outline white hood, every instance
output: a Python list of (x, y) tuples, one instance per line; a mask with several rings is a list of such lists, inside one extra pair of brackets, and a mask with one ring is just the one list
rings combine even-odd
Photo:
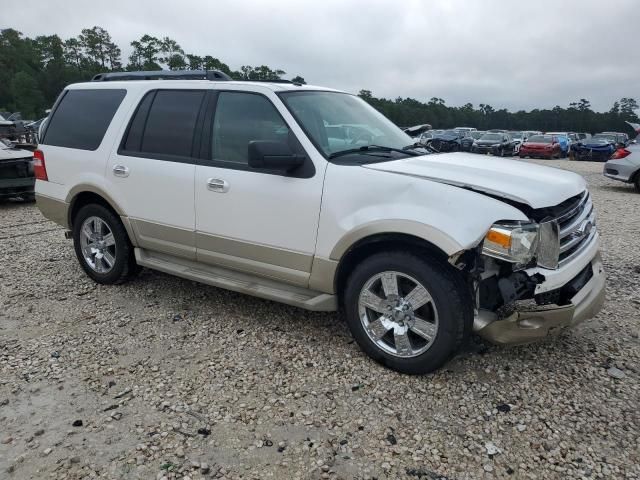
[(457, 152), (430, 155), (365, 165), (365, 168), (422, 178), (437, 182), (479, 191), (495, 196), (513, 200), (537, 208), (553, 206), (584, 191), (587, 183), (580, 175), (560, 169), (537, 165), (514, 159), (504, 159), (468, 153)]

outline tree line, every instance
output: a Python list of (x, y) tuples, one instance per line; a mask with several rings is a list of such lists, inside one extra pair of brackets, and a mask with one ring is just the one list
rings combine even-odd
[[(57, 35), (44, 35), (30, 38), (13, 29), (0, 29), (0, 111), (21, 112), (23, 117), (34, 119), (43, 116), (46, 109), (51, 108), (57, 96), (66, 85), (91, 79), (94, 75), (104, 72), (169, 69), (174, 70), (220, 70), (236, 80), (273, 80), (282, 79), (286, 72), (281, 69), (267, 66), (242, 66), (237, 70), (233, 70), (219, 59), (210, 55), (201, 56), (187, 52), (174, 40), (168, 37), (159, 38), (146, 34), (130, 43), (132, 51), (125, 65), (121, 50), (113, 41), (108, 31), (98, 26), (82, 30), (78, 36), (64, 40)], [(302, 76), (295, 76), (291, 80), (298, 83), (306, 83)]]
[[(244, 65), (235, 70), (218, 58), (211, 55), (202, 56), (186, 52), (175, 40), (168, 37), (159, 38), (146, 34), (130, 43), (132, 50), (125, 64), (120, 48), (113, 41), (107, 30), (98, 26), (82, 30), (77, 37), (63, 39), (56, 35), (44, 35), (30, 38), (13, 29), (0, 29), (0, 111), (22, 112), (23, 118), (39, 118), (51, 107), (60, 91), (68, 84), (87, 80), (101, 72), (169, 69), (174, 70), (220, 70), (236, 80), (280, 80), (287, 74), (283, 70), (264, 65), (254, 66)], [(435, 128), (451, 128), (457, 126), (473, 126), (479, 129), (502, 128), (514, 130), (532, 129), (546, 131), (568, 131), (592, 132), (612, 130), (634, 132), (624, 121), (640, 122), (635, 111), (639, 108), (636, 99), (626, 97), (615, 102), (608, 112), (595, 112), (587, 99), (581, 99), (564, 107), (512, 112), (481, 103), (476, 107), (470, 103), (457, 107), (446, 105), (444, 99), (433, 97), (426, 103), (415, 99), (398, 97), (394, 100), (374, 97), (370, 90), (361, 90), (358, 95), (401, 127), (429, 123)], [(305, 84), (304, 78), (298, 75), (290, 80)]]
[(636, 111), (640, 107), (635, 99), (626, 97), (615, 102), (608, 112), (594, 112), (589, 101), (585, 99), (570, 103), (566, 109), (558, 105), (551, 109), (535, 109), (528, 111), (509, 112), (505, 109), (496, 109), (486, 104), (479, 104), (476, 109), (471, 103), (458, 107), (447, 106), (443, 99), (435, 97), (424, 103), (415, 99), (398, 97), (394, 100), (374, 97), (370, 90), (361, 90), (358, 95), (401, 127), (429, 123), (435, 128), (453, 128), (457, 126), (466, 126), (475, 127), (480, 130), (497, 129), (506, 129), (515, 131), (530, 130), (551, 131), (568, 131), (593, 133), (607, 131), (628, 132), (631, 137), (635, 137), (635, 131), (624, 121), (639, 122)]

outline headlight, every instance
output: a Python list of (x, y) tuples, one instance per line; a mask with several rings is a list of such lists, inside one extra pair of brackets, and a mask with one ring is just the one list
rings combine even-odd
[(495, 144), (493, 144), (492, 147), (496, 148), (501, 146), (501, 144), (497, 143)]
[(493, 225), (485, 237), (483, 247), (483, 254), (492, 257), (520, 265), (527, 265), (536, 254), (539, 240), (539, 225), (534, 223), (517, 222), (519, 223), (498, 223)]

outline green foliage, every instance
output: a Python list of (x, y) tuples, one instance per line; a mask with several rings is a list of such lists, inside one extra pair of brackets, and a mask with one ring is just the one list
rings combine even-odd
[(43, 100), (43, 96), (35, 79), (28, 73), (21, 71), (15, 74), (12, 79), (10, 85), (10, 92), (15, 100), (12, 110), (20, 111), (25, 118), (35, 118), (38, 109)]
[[(58, 35), (41, 36), (31, 39), (12, 29), (0, 29), (0, 110), (21, 111), (23, 118), (38, 118), (44, 114), (44, 110), (51, 107), (60, 91), (68, 84), (88, 80), (98, 73), (124, 70), (220, 70), (236, 80), (279, 80), (286, 74), (283, 70), (264, 65), (256, 66), (245, 65), (234, 71), (218, 58), (209, 55), (201, 56), (186, 52), (176, 41), (168, 37), (159, 38), (146, 34), (130, 43), (132, 50), (125, 67), (122, 62), (120, 48), (113, 42), (109, 33), (99, 26), (83, 29), (77, 37), (62, 40)], [(444, 99), (435, 97), (424, 103), (415, 99), (398, 97), (394, 100), (374, 97), (370, 90), (361, 90), (359, 96), (401, 126), (429, 123), (435, 128), (448, 128), (458, 126), (472, 126), (482, 129), (496, 128), (594, 132), (603, 130), (630, 131), (625, 121), (640, 122), (636, 113), (639, 107), (635, 99), (625, 97), (616, 102), (607, 113), (593, 112), (589, 100), (583, 99), (570, 103), (568, 109), (557, 106), (553, 109), (510, 112), (505, 109), (497, 110), (486, 104), (479, 104), (477, 109), (469, 103), (460, 107), (447, 106)], [(302, 76), (294, 76), (292, 82), (306, 84)]]
[(482, 130), (497, 128), (515, 130), (565, 131), (588, 132), (611, 131), (634, 132), (624, 121), (639, 122), (636, 112), (638, 104), (633, 98), (623, 98), (616, 102), (609, 112), (593, 112), (589, 100), (585, 99), (570, 103), (568, 109), (557, 106), (552, 109), (510, 112), (505, 109), (496, 110), (492, 106), (481, 103), (476, 109), (470, 102), (460, 107), (448, 107), (442, 98), (433, 97), (426, 103), (410, 98), (397, 98), (393, 100), (374, 97), (371, 91), (362, 89), (358, 95), (401, 127), (429, 123), (435, 128), (453, 128), (457, 126), (472, 126)]

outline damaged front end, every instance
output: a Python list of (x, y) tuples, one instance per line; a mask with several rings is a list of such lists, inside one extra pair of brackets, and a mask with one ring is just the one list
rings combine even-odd
[(555, 208), (527, 212), (532, 222), (505, 222), (494, 225), (476, 249), (461, 256), (454, 262), (459, 268), (466, 270), (475, 299), (474, 331), (491, 342), (501, 344), (520, 344), (532, 342), (560, 332), (596, 315), (604, 302), (605, 279), (599, 252), (599, 238), (595, 226), (595, 217), (589, 196), (586, 192), (567, 201)]

